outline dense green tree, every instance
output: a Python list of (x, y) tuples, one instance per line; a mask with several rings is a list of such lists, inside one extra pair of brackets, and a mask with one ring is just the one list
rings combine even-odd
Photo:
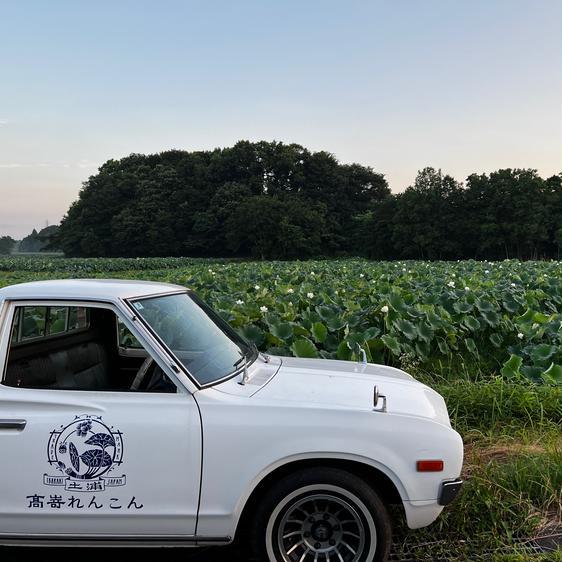
[(263, 259), (267, 258), (280, 259), (313, 257), (322, 255), (324, 238), (326, 234), (325, 223), (325, 208), (319, 204), (305, 201), (299, 197), (292, 196), (276, 197), (253, 196), (242, 201), (231, 213), (225, 224), (225, 233), (227, 244), (233, 253)]
[(51, 225), (44, 228), (38, 232), (35, 228), (32, 233), (22, 239), (19, 243), (17, 250), (19, 252), (23, 252), (36, 253), (44, 251), (57, 251), (56, 243), (53, 240), (57, 233), (59, 228), (58, 225)]
[(373, 257), (388, 258), (451, 259), (457, 257), (463, 251), (465, 223), (462, 216), (463, 194), (462, 186), (451, 177), (431, 168), (425, 168), (419, 172), (414, 184), (404, 192), (375, 203), (367, 214), (358, 217), (358, 239), (366, 254)]
[(399, 257), (409, 258), (418, 257), (425, 259), (450, 259), (456, 257), (461, 250), (459, 243), (461, 224), (456, 221), (460, 216), (458, 211), (462, 196), (462, 187), (452, 177), (432, 168), (425, 168), (419, 172), (414, 184), (403, 193), (397, 196), (398, 204), (394, 217), (393, 245), (399, 250)]
[(16, 241), (12, 238), (9, 236), (4, 236), (0, 237), (0, 254), (4, 255), (9, 254), (11, 253), (14, 248)]
[(451, 177), (431, 168), (426, 168), (418, 173), (415, 183), (404, 192), (377, 202), (367, 211), (355, 217), (355, 239), (365, 255), (378, 258), (454, 259), (559, 258), (562, 244), (562, 174), (543, 180), (535, 170), (506, 169), (488, 174), (470, 174), (465, 187)]
[(544, 227), (546, 230), (546, 240), (543, 245), (541, 253), (539, 257), (553, 257), (558, 259), (562, 259), (562, 173), (551, 177), (546, 180), (543, 185), (543, 193), (545, 209), (545, 220)]
[(397, 255), (394, 245), (393, 236), (395, 225), (395, 218), (398, 207), (398, 197), (388, 197), (373, 205), (371, 209), (355, 216), (354, 221), (353, 229), (355, 244), (355, 254), (364, 255), (373, 259), (396, 259)]
[[(390, 192), (383, 176), (364, 166), (339, 164), (335, 157), (325, 152), (312, 153), (300, 145), (275, 142), (256, 142), (240, 141), (234, 147), (202, 152), (170, 151), (148, 156), (134, 154), (119, 161), (109, 160), (87, 181), (62, 222), (57, 240), (68, 256), (153, 256), (157, 255), (230, 256), (260, 255), (265, 258), (287, 256), (346, 253), (354, 253), (351, 225), (356, 214), (364, 211), (375, 202), (389, 196)], [(320, 239), (305, 223), (307, 212), (310, 223), (322, 228)], [(300, 237), (305, 232), (307, 239), (283, 241), (283, 237)], [(261, 239), (260, 245), (248, 239), (249, 234)], [(250, 216), (253, 210), (266, 215), (258, 218)], [(255, 224), (253, 232), (248, 231), (246, 224)], [(266, 239), (275, 240), (268, 245)]]
[[(470, 175), (467, 181), (467, 197), (466, 212), (477, 219), (473, 240), (476, 244), (475, 257), (486, 257), (497, 259), (517, 257), (525, 259), (540, 257), (544, 253), (548, 244), (549, 233), (547, 223), (551, 222), (548, 217), (549, 212), (553, 213), (555, 209), (549, 207), (549, 203), (556, 203), (556, 196), (551, 200), (546, 196), (544, 179), (540, 178), (535, 170), (505, 169), (490, 174)], [(562, 203), (558, 197), (557, 204)]]

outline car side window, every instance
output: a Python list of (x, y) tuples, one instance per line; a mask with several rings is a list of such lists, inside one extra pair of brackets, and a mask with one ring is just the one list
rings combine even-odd
[(45, 332), (47, 311), (47, 307), (24, 307), (22, 311), (21, 330), (20, 337), (22, 341), (44, 336)]
[[(41, 389), (177, 393), (177, 388), (133, 335), (111, 310), (105, 308), (76, 306), (19, 306), (15, 308), (7, 362), (2, 382), (6, 386)], [(122, 344), (134, 348), (138, 352), (129, 356), (119, 353)], [(115, 338), (115, 325), (119, 326), (119, 337)]]
[(55, 335), (63, 333), (68, 330), (68, 325), (69, 307), (49, 307), (47, 310), (46, 335)]
[(118, 344), (120, 349), (131, 350), (139, 350), (143, 349), (142, 345), (134, 335), (120, 319), (117, 319), (117, 326)]
[(56, 307), (34, 306), (24, 306), (16, 308), (12, 327), (11, 340), (12, 344), (17, 344), (39, 338), (42, 339), (49, 336), (59, 335), (63, 333), (87, 328), (89, 324), (89, 309), (82, 307)]

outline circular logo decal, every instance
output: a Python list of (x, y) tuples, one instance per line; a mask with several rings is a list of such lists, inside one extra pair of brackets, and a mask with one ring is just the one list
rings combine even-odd
[[(123, 441), (121, 432), (115, 430), (104, 423), (101, 417), (85, 415), (77, 417), (70, 423), (51, 433), (48, 445), (48, 461), (66, 476), (45, 477), (52, 481), (44, 482), (51, 485), (62, 485), (61, 477), (66, 487), (73, 489), (83, 489), (88, 491), (105, 489), (105, 485), (124, 485), (117, 482), (120, 478), (101, 478), (122, 463), (123, 451)], [(91, 483), (95, 481), (98, 485), (77, 486), (77, 483)], [(74, 481), (75, 485), (70, 487), (70, 481)]]

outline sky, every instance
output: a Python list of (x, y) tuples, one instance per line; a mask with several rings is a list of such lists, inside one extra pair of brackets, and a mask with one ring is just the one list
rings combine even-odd
[(243, 0), (229, 1), (151, 0), (51, 0), (0, 0), (0, 234), (21, 238), (34, 229), (59, 222), (83, 184), (108, 159), (172, 149), (199, 150), (230, 146), (240, 139), (296, 142), (312, 150), (328, 150), (344, 163), (357, 162), (384, 174), (395, 193), (413, 183), (417, 170), (430, 165), (463, 180), (472, 172), (487, 172), (506, 167), (535, 168), (544, 178), (562, 171), (562, 2), (558, 0)]

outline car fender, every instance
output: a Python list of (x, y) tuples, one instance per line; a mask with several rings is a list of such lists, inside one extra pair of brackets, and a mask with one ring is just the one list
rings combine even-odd
[[(279, 459), (265, 468), (253, 478), (238, 501), (234, 514), (235, 520), (239, 522), (241, 514), (252, 496), (262, 483), (266, 482), (271, 475), (280, 469), (289, 468), (293, 465), (295, 470), (299, 470), (299, 465), (303, 466), (312, 460), (320, 466), (324, 460), (327, 465), (334, 461), (340, 461), (354, 463), (375, 469), (384, 475), (391, 481), (399, 495), (402, 502), (407, 501), (407, 492), (400, 478), (387, 466), (374, 459), (359, 455), (348, 453), (344, 453), (337, 451), (325, 452), (312, 451), (301, 453), (288, 456)], [(345, 464), (340, 467), (345, 470)]]

